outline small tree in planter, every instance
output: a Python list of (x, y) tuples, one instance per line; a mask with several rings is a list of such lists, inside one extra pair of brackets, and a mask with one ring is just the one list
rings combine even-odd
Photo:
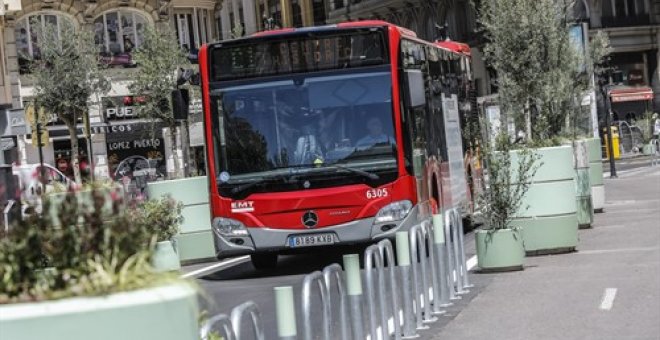
[(566, 129), (568, 123), (577, 121), (573, 117), (580, 109), (581, 98), (590, 84), (591, 71), (596, 71), (595, 66), (607, 51), (605, 35), (597, 35), (590, 40), (590, 58), (586, 58), (574, 46), (571, 36), (573, 1), (567, 0), (482, 0), (480, 11), (480, 21), (483, 26), (486, 43), (484, 50), (486, 61), (497, 71), (499, 90), (498, 99), (503, 117), (513, 118), (517, 129), (525, 132), (523, 142), (528, 146), (534, 148), (544, 165), (539, 168), (527, 193), (523, 198), (523, 205), (529, 205), (527, 212), (519, 212), (514, 217), (513, 225), (522, 226), (526, 253), (531, 254), (542, 254), (574, 251), (578, 243), (578, 224), (575, 181), (574, 156), (571, 146), (561, 146), (563, 139), (570, 139), (571, 131)]
[(525, 253), (520, 228), (514, 226), (510, 223), (520, 210), (525, 210), (529, 207), (523, 205), (523, 198), (529, 189), (533, 177), (540, 166), (538, 162), (539, 157), (531, 149), (525, 148), (514, 150), (514, 146), (509, 136), (501, 132), (496, 138), (493, 146), (486, 150), (484, 157), (488, 171), (488, 177), (486, 189), (477, 198), (483, 214), (485, 227), (477, 231), (476, 237), (478, 264), (481, 269), (486, 271), (522, 269), (523, 260)]
[[(50, 214), (34, 214), (20, 224), (12, 226), (8, 233), (0, 229), (0, 326), (3, 336), (17, 340), (45, 338), (75, 340), (89, 339), (91, 333), (97, 339), (137, 338), (142, 339), (195, 339), (197, 335), (197, 304), (196, 290), (175, 275), (156, 272), (150, 263), (157, 238), (152, 228), (153, 223), (140, 208), (126, 204), (117, 193), (92, 189), (91, 199), (81, 200), (85, 196), (71, 190), (60, 203), (45, 201), (45, 212), (50, 204), (58, 204), (57, 217), (59, 224), (55, 227)], [(166, 324), (156, 330), (149, 326), (165, 319), (177, 319), (177, 324)], [(106, 200), (112, 200), (112, 211), (106, 211)], [(62, 330), (59, 334), (50, 333), (53, 327)]]
[(152, 259), (152, 263), (155, 268), (160, 271), (176, 270), (180, 268), (180, 262), (175, 250), (176, 248), (173, 243), (173, 238), (178, 232), (183, 219), (181, 215), (183, 205), (170, 197), (162, 197), (161, 199), (155, 200), (149, 200), (138, 204), (138, 210), (142, 212), (137, 217), (142, 219), (139, 224), (147, 226), (156, 237), (157, 242), (155, 246), (155, 252)]

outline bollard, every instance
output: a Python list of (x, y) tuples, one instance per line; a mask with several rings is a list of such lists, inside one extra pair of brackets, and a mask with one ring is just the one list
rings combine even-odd
[(339, 320), (341, 339), (346, 340), (350, 340), (349, 328), (347, 298), (347, 294), (344, 286), (343, 273), (341, 266), (337, 264), (333, 264), (324, 268), (323, 272), (326, 290), (327, 292), (329, 308), (331, 312), (329, 322), (332, 328), (333, 323), (332, 310), (331, 285), (333, 278), (337, 288), (339, 299)]
[(218, 314), (206, 321), (200, 330), (200, 336), (201, 340), (208, 340), (210, 335), (213, 330), (213, 326), (217, 324), (220, 330), (219, 335), (225, 340), (236, 340), (230, 319), (226, 314)]
[(589, 175), (589, 158), (586, 140), (577, 140), (574, 145), (576, 179), (576, 191), (577, 209), (578, 227), (582, 229), (585, 228), (590, 228), (593, 222), (593, 206), (591, 192), (591, 183)]
[(364, 339), (364, 331), (363, 316), (361, 308), (362, 300), (362, 287), (359, 260), (359, 256), (356, 254), (343, 255), (344, 271), (346, 276), (347, 288), (347, 292), (350, 306), (353, 335), (353, 339)]
[(295, 340), (297, 336), (295, 305), (292, 286), (274, 287), (276, 310), (277, 327), (278, 339), (283, 340)]
[(396, 268), (394, 251), (390, 239), (384, 239), (379, 242), (378, 245), (382, 258), (387, 261), (390, 281), (391, 306), (394, 328), (394, 339), (397, 340), (401, 339), (401, 323), (399, 311), (398, 294), (399, 292), (395, 272)]
[(440, 309), (440, 307), (447, 307), (452, 305), (449, 295), (449, 283), (447, 274), (445, 250), (445, 236), (442, 214), (433, 215), (433, 231), (434, 251), (436, 259), (437, 270), (436, 277), (436, 281), (438, 284), (438, 289), (433, 292), (439, 291), (437, 303), (434, 300), (434, 309)]
[(236, 339), (239, 340), (242, 338), (242, 328), (241, 330), (242, 319), (245, 313), (249, 313), (251, 318), (254, 335), (254, 340), (264, 340), (263, 325), (261, 319), (261, 315), (257, 306), (254, 302), (248, 301), (236, 307), (232, 310), (230, 318), (232, 326)]
[(454, 300), (461, 299), (461, 297), (457, 295), (458, 291), (456, 284), (456, 273), (454, 257), (454, 250), (453, 243), (455, 243), (455, 240), (453, 240), (452, 231), (453, 220), (451, 210), (446, 210), (444, 218), (445, 222), (444, 225), (445, 247), (445, 251), (447, 256), (446, 277), (449, 287), (449, 299)]
[[(387, 339), (389, 336), (387, 329), (387, 313), (385, 303), (385, 283), (383, 269), (383, 260), (377, 245), (371, 245), (365, 250), (364, 261), (366, 294), (367, 298), (367, 304), (369, 312), (370, 328), (371, 339), (378, 339), (378, 324), (376, 315), (378, 310), (380, 318), (381, 332), (381, 339)], [(377, 276), (378, 292), (378, 297), (376, 297), (376, 291), (374, 279), (374, 271)], [(375, 265), (376, 270), (373, 269)]]
[[(423, 226), (420, 224), (410, 228), (409, 240), (410, 244), (411, 264), (413, 275), (413, 290), (416, 298), (412, 301), (417, 301), (415, 315), (416, 313), (417, 329), (425, 329), (429, 327), (422, 326), (422, 322), (428, 323), (438, 321), (431, 314), (430, 302), (428, 288), (428, 283), (426, 253), (426, 247), (425, 236), (423, 230)], [(422, 302), (424, 305), (422, 308)]]
[(324, 340), (330, 340), (330, 307), (323, 274), (319, 270), (305, 276), (303, 280), (302, 295), (303, 330), (304, 340), (312, 340), (314, 331), (313, 330), (311, 318), (311, 297), (312, 287), (315, 282), (317, 284), (320, 292), (323, 314), (323, 328), (322, 332)]
[(419, 336), (416, 332), (412, 299), (412, 293), (410, 278), (410, 265), (409, 234), (405, 231), (396, 232), (396, 241), (397, 263), (401, 274), (403, 309), (403, 327), (402, 331), (404, 339), (408, 339), (415, 338)]
[[(462, 277), (463, 289), (470, 288), (474, 286), (469, 283), (469, 278), (465, 253), (464, 244), (465, 246), (464, 237), (464, 231), (463, 220), (461, 215), (457, 209), (453, 209), (457, 224), (458, 228), (458, 239), (460, 259), (460, 265)], [(465, 290), (466, 293), (470, 291)]]

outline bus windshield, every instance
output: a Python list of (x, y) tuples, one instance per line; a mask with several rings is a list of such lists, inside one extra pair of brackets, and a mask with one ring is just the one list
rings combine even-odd
[(324, 177), (322, 186), (340, 185), (352, 183), (363, 183), (379, 178), (373, 174), (385, 171), (390, 173), (396, 170), (396, 149), (391, 96), (391, 74), (385, 65), (363, 69), (315, 76), (291, 75), (276, 81), (251, 83), (217, 88), (211, 91), (211, 100), (216, 114), (212, 119), (218, 182), (221, 188), (233, 188), (236, 194), (236, 186), (258, 189), (260, 184), (275, 180), (284, 191), (297, 189), (296, 185), (291, 186), (282, 185), (303, 178)]

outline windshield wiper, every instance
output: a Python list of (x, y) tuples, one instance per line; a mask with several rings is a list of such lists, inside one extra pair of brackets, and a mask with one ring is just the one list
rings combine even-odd
[(232, 194), (236, 194), (268, 181), (279, 179), (281, 179), (285, 181), (287, 181), (287, 177), (285, 175), (281, 174), (276, 174), (274, 175), (264, 176), (261, 178), (235, 187), (231, 190)]
[(337, 164), (330, 164), (325, 166), (325, 167), (330, 168), (332, 168), (344, 170), (357, 174), (372, 180), (377, 180), (380, 178), (377, 174), (369, 172), (355, 168)]

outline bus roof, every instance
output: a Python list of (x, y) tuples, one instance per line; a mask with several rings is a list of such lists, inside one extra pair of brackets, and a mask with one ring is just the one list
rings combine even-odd
[(327, 25), (296, 28), (283, 28), (274, 30), (262, 31), (252, 34), (251, 37), (257, 37), (293, 33), (316, 32), (320, 32), (340, 28), (348, 28), (393, 27), (397, 29), (402, 35), (413, 37), (417, 37), (416, 33), (413, 31), (382, 20), (362, 20), (360, 21), (351, 21)]
[(470, 56), (471, 54), (470, 48), (467, 44), (449, 40), (444, 40), (446, 41), (436, 41), (435, 44), (440, 47), (451, 51), (455, 53), (464, 54), (462, 55)]

